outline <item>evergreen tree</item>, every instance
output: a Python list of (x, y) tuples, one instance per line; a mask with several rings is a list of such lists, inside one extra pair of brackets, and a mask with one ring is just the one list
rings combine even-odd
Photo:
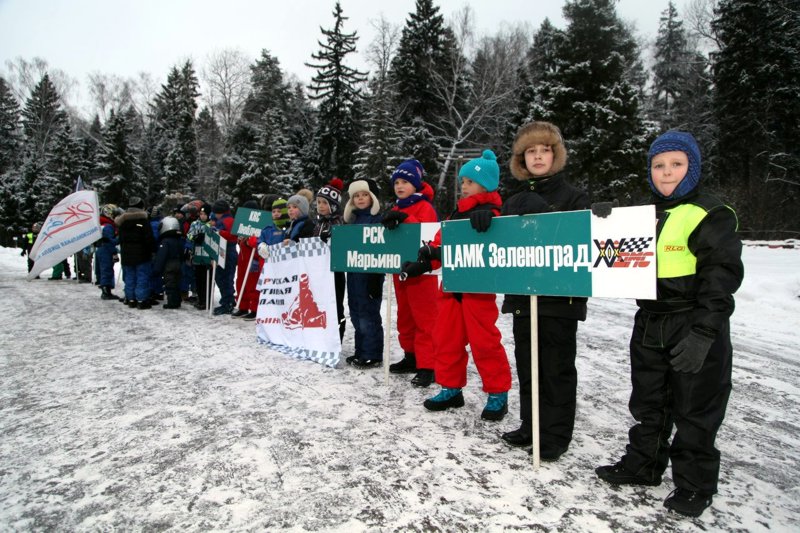
[(189, 183), (194, 180), (197, 169), (197, 155), (196, 134), (194, 125), (197, 108), (196, 99), (199, 95), (197, 78), (191, 62), (187, 61), (180, 69), (173, 67), (162, 90), (156, 97), (156, 118), (158, 137), (158, 148), (159, 162), (163, 179), (163, 194), (189, 193)]
[(361, 93), (360, 85), (366, 81), (366, 75), (345, 65), (347, 55), (356, 52), (357, 33), (344, 33), (343, 24), (348, 18), (343, 16), (340, 3), (336, 2), (333, 13), (334, 19), (334, 29), (321, 29), (325, 41), (318, 41), (320, 51), (311, 55), (315, 62), (306, 65), (318, 70), (309, 87), (312, 100), (319, 102), (317, 131), (318, 157), (321, 175), (315, 176), (313, 182), (307, 185), (314, 187), (321, 186), (332, 174), (344, 178), (353, 176), (354, 154), (358, 146), (361, 130), (359, 120)]
[(360, 179), (366, 178), (383, 179), (401, 159), (394, 156), (400, 143), (400, 133), (397, 127), (393, 105), (394, 96), (388, 84), (381, 85), (379, 80), (373, 79), (370, 84), (373, 88), (373, 92), (366, 101), (367, 113), (365, 121), (364, 134), (361, 145), (355, 155), (356, 162), (354, 166), (355, 178)]
[(645, 155), (649, 139), (641, 115), (640, 106), (644, 76), (637, 45), (630, 32), (617, 17), (614, 0), (568, 0), (563, 9), (568, 26), (558, 46), (557, 70), (544, 76), (548, 83), (548, 97), (551, 111), (541, 118), (549, 119), (561, 128), (570, 153), (567, 169), (576, 183), (584, 187), (594, 200), (618, 198), (626, 204), (645, 190), (641, 176), (646, 162)]
[(198, 197), (210, 199), (218, 197), (219, 187), (220, 167), (224, 144), (221, 130), (214, 116), (205, 106), (199, 113), (197, 121), (198, 157), (198, 165), (197, 180), (193, 188)]
[(795, 210), (800, 196), (800, 101), (798, 94), (800, 78), (800, 11), (795, 0), (720, 0), (712, 26), (720, 48), (714, 56), (714, 107), (718, 129), (717, 159), (714, 173), (724, 192), (730, 192), (737, 205), (741, 227), (750, 232), (747, 236), (760, 237), (782, 236), (771, 232), (796, 228)]
[(114, 203), (120, 205), (126, 205), (129, 199), (134, 196), (143, 196), (145, 191), (137, 177), (137, 166), (134, 152), (129, 144), (130, 128), (123, 114), (112, 110), (104, 130), (102, 146), (97, 158), (97, 168), (98, 176), (94, 183), (95, 188), (104, 203)]
[(236, 202), (241, 202), (267, 191), (277, 194), (291, 194), (294, 190), (294, 183), (290, 172), (292, 156), (283, 121), (283, 115), (280, 110), (273, 108), (266, 111), (260, 122), (262, 127), (258, 133), (252, 148), (247, 155), (246, 164), (244, 171), (231, 192)]
[(652, 97), (653, 117), (659, 121), (663, 130), (673, 128), (676, 123), (675, 109), (678, 101), (686, 88), (688, 78), (687, 74), (691, 58), (683, 25), (673, 2), (670, 1), (667, 8), (661, 15), (658, 35), (655, 44)]
[(390, 73), (395, 86), (401, 123), (410, 124), (413, 119), (418, 117), (428, 124), (437, 125), (440, 117), (447, 113), (446, 104), (436, 92), (431, 79), (431, 72), (448, 72), (452, 70), (452, 49), (454, 45), (454, 38), (452, 33), (446, 26), (437, 6), (433, 6), (433, 0), (415, 0), (415, 12), (410, 13), (402, 33), (397, 53), (393, 60)]
[(0, 176), (16, 165), (19, 158), (20, 142), (20, 111), (19, 106), (10, 88), (4, 79), (0, 76)]
[(60, 103), (60, 97), (46, 73), (31, 93), (22, 112), (22, 117), (25, 140), (25, 149), (27, 154), (32, 157), (38, 157), (41, 161), (46, 161), (55, 137), (67, 122), (67, 116)]

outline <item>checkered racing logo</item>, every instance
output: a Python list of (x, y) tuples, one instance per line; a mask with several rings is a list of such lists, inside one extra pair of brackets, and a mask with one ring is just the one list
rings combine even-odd
[(644, 268), (649, 266), (654, 256), (654, 252), (650, 250), (653, 239), (653, 237), (630, 237), (617, 240), (609, 239), (604, 240), (594, 239), (594, 243), (600, 252), (594, 264), (594, 268), (598, 267), (602, 261), (607, 267), (614, 268)]

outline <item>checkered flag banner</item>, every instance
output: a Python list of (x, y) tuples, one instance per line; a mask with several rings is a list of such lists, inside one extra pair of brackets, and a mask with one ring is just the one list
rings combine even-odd
[(653, 240), (653, 237), (635, 237), (631, 238), (625, 238), (619, 249), (620, 252), (642, 252), (647, 250)]
[(258, 342), (293, 358), (314, 361), (333, 368), (339, 364), (341, 351), (333, 274), (330, 270), (330, 247), (318, 238), (309, 238), (298, 243), (278, 244), (271, 246), (257, 285), (259, 300), (256, 323)]

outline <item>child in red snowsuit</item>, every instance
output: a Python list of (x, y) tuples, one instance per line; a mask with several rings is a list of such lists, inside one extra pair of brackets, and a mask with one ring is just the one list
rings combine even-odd
[[(255, 237), (243, 237), (238, 237), (239, 253), (236, 272), (236, 295), (242, 295), (237, 310), (232, 313), (232, 317), (248, 320), (256, 320), (259, 292), (256, 287), (263, 260), (255, 251), (257, 243)], [(253, 200), (249, 200), (240, 207), (251, 209), (259, 209), (259, 204)]]
[[(434, 381), (434, 346), (432, 332), (438, 316), (436, 303), (431, 301), (430, 296), (436, 292), (439, 280), (434, 276), (420, 276), (401, 283), (397, 274), (393, 278), (397, 302), (397, 325), (399, 342), (405, 353), (404, 359), (397, 363), (390, 365), (389, 370), (393, 373), (410, 373), (416, 371), (416, 376), (410, 381), (414, 386), (427, 387)], [(395, 229), (402, 223), (438, 222), (438, 216), (432, 204), (434, 193), (430, 185), (422, 181), (424, 170), (421, 164), (413, 158), (401, 163), (392, 174), (391, 180), (397, 200), (395, 206), (383, 217), (382, 224), (389, 230)]]
[[(465, 347), (469, 343), (475, 364), (483, 382), (483, 390), (490, 395), (481, 416), (485, 420), (501, 421), (507, 412), (507, 393), (511, 386), (511, 371), (496, 323), (499, 315), (495, 294), (459, 293), (448, 293), (438, 290), (438, 320), (432, 332), (436, 349), (435, 372), (436, 382), (442, 386), (440, 393), (425, 401), (424, 406), (434, 412), (465, 405), (461, 389), (466, 385), (468, 357)], [(499, 170), (494, 152), (486, 149), (480, 158), (469, 161), (459, 171), (462, 196), (450, 220), (469, 219), (473, 227), (480, 232), (488, 229), (485, 219), (499, 214), (503, 202), (496, 191), (499, 181)], [(433, 241), (420, 249), (420, 256), (418, 262), (408, 262), (403, 265), (403, 272), (412, 280), (424, 272), (440, 267), (441, 230)]]

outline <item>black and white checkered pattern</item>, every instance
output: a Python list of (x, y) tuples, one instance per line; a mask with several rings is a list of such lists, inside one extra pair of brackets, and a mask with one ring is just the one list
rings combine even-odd
[(271, 343), (258, 338), (258, 342), (276, 351), (284, 354), (296, 359), (303, 360), (308, 360), (322, 364), (329, 367), (334, 368), (340, 363), (340, 351), (319, 351), (300, 348), (293, 348), (288, 346)]
[(269, 246), (269, 257), (274, 261), (282, 261), (298, 257), (312, 257), (322, 255), (329, 250), (329, 245), (316, 236), (311, 238), (303, 239), (298, 243), (292, 243), (285, 245), (281, 243)]
[(645, 251), (649, 248), (652, 241), (654, 237), (636, 237), (625, 239), (624, 243), (620, 246), (619, 251), (622, 252), (641, 252)]

